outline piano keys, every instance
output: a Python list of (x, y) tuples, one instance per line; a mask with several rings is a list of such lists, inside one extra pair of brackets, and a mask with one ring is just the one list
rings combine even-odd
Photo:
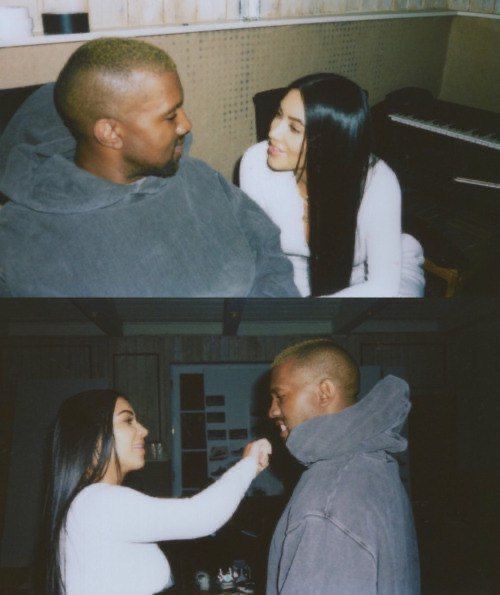
[(485, 136), (480, 135), (477, 130), (469, 130), (463, 131), (446, 124), (439, 123), (434, 120), (428, 121), (409, 116), (405, 116), (397, 113), (391, 113), (388, 118), (395, 122), (421, 129), (432, 133), (444, 135), (461, 141), (468, 142), (491, 148), (495, 150), (500, 150), (500, 140), (496, 138), (492, 133)]

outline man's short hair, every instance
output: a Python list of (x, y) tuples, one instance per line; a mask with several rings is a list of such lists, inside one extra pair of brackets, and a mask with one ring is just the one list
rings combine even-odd
[(83, 44), (72, 54), (59, 74), (54, 91), (55, 104), (63, 121), (77, 139), (88, 136), (90, 126), (99, 119), (105, 117), (116, 117), (116, 101), (119, 96), (131, 89), (126, 85), (133, 71), (144, 70), (157, 74), (176, 71), (176, 65), (170, 56), (160, 48), (139, 40), (123, 38), (100, 38)]
[(331, 377), (338, 381), (342, 389), (344, 397), (350, 402), (354, 402), (359, 391), (359, 368), (353, 357), (344, 349), (328, 338), (317, 338), (303, 341), (288, 347), (278, 354), (273, 362), (272, 367), (280, 365), (288, 361), (292, 360), (302, 367), (317, 367), (331, 375)]

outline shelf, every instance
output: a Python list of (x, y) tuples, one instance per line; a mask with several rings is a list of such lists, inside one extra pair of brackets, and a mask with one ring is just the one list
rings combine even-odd
[(433, 11), (363, 13), (310, 17), (254, 20), (243, 20), (203, 23), (144, 27), (140, 28), (102, 30), (87, 33), (52, 35), (35, 35), (31, 37), (0, 41), (0, 47), (14, 47), (76, 42), (85, 41), (106, 36), (136, 37), (168, 35), (211, 31), (244, 29), (325, 23), (376, 20), (417, 18), (436, 17), (469, 16), (492, 18), (500, 18), (500, 15), (473, 13), (465, 13), (457, 11), (441, 10)]

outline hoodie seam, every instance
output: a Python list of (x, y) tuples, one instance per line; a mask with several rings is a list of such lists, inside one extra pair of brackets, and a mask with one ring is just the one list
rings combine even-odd
[(311, 512), (306, 514), (296, 523), (286, 531), (286, 535), (294, 531), (298, 527), (303, 524), (306, 523), (309, 518), (318, 518), (328, 522), (334, 526), (353, 541), (360, 547), (367, 552), (370, 557), (375, 568), (377, 567), (375, 552), (370, 547), (364, 540), (335, 517), (327, 514), (327, 513)]
[(336, 475), (336, 479), (335, 486), (333, 490), (330, 494), (325, 504), (324, 512), (325, 516), (329, 517), (328, 511), (330, 508), (331, 503), (337, 496), (337, 494), (341, 480), (342, 476), (346, 471), (353, 461), (356, 455), (351, 455), (345, 463), (339, 470)]

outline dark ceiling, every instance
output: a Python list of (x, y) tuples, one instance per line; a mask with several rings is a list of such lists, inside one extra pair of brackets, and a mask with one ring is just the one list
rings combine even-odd
[(468, 327), (479, 322), (498, 324), (498, 302), (492, 298), (476, 299), (446, 299), (399, 299), (285, 299), (262, 300), (226, 299), (4, 299), (0, 301), (0, 335), (34, 335), (70, 333), (121, 335), (133, 334), (192, 333), (222, 333), (227, 335), (242, 334), (272, 334), (274, 329), (282, 333), (289, 326), (295, 330), (301, 326), (313, 325), (333, 333), (370, 332), (449, 332)]

